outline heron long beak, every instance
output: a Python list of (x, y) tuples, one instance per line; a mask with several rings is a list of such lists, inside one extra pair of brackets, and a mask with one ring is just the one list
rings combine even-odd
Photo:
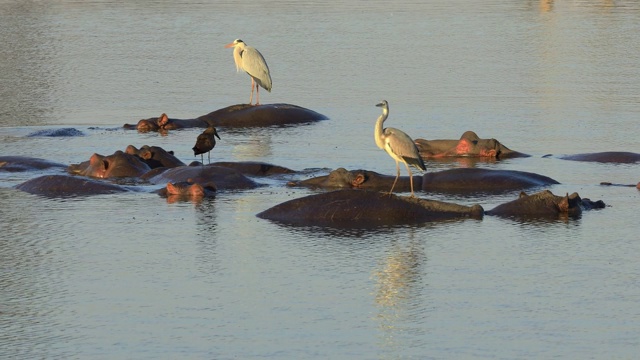
[(217, 132), (216, 133), (215, 131), (214, 136), (217, 137), (220, 141), (221, 139)]
[(230, 43), (224, 46), (226, 48), (230, 48), (235, 46), (236, 44), (232, 42), (233, 43)]
[(378, 107), (382, 107), (385, 105), (383, 104), (385, 103), (381, 102), (375, 105)]

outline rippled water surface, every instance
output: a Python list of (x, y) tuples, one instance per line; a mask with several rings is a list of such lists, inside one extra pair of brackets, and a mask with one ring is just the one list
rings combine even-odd
[[(640, 166), (569, 162), (543, 155), (606, 151), (640, 151), (637, 134), (640, 130), (640, 5), (635, 1), (512, 1), (340, 2), (238, 1), (228, 2), (127, 1), (0, 1), (0, 155), (34, 156), (66, 164), (88, 160), (92, 153), (110, 154), (129, 145), (156, 145), (175, 152), (185, 163), (195, 159), (190, 150), (200, 129), (173, 131), (166, 135), (121, 130), (121, 125), (165, 113), (174, 118), (192, 118), (248, 99), (250, 79), (235, 71), (231, 51), (222, 47), (237, 37), (258, 48), (269, 62), (274, 90), (261, 93), (262, 103), (284, 102), (303, 106), (327, 115), (331, 120), (297, 127), (237, 130), (218, 129), (222, 138), (211, 155), (217, 160), (269, 162), (301, 171), (307, 169), (362, 168), (393, 175), (395, 163), (373, 143), (373, 125), (380, 111), (373, 105), (384, 98), (392, 104), (388, 125), (401, 128), (417, 139), (457, 138), (468, 129), (533, 157), (489, 163), (428, 163), (429, 172), (452, 167), (473, 166), (538, 172), (561, 182), (548, 188), (556, 194), (578, 191), (582, 197), (605, 200), (609, 207), (568, 220), (527, 222), (494, 218), (376, 229), (289, 228), (256, 218), (255, 214), (281, 202), (311, 193), (283, 185), (294, 176), (259, 181), (266, 185), (250, 191), (226, 192), (198, 203), (169, 203), (144, 186), (138, 192), (52, 200), (17, 191), (14, 186), (38, 174), (0, 172), (0, 354), (9, 358), (271, 358), (278, 359), (331, 358), (635, 358), (640, 350), (640, 246), (637, 216), (640, 193), (632, 187), (603, 187), (601, 181), (635, 185), (640, 179)], [(466, 204), (480, 203), (486, 210), (518, 196), (514, 193), (497, 196), (420, 196)], [(74, 137), (29, 137), (38, 130), (73, 126), (85, 135)]]

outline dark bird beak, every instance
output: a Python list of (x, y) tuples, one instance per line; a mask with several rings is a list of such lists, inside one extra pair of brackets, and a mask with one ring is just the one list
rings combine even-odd
[(220, 141), (221, 139), (216, 131), (214, 134), (215, 138), (216, 136)]

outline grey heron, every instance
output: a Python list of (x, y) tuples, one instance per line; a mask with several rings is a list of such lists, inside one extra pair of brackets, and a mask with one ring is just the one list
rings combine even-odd
[(209, 127), (202, 133), (198, 137), (195, 145), (192, 149), (195, 155), (201, 154), (202, 162), (203, 164), (203, 155), (205, 152), (208, 153), (209, 164), (210, 162), (210, 151), (214, 148), (216, 143), (215, 138), (216, 137), (220, 139), (219, 135), (214, 127)]
[(414, 197), (412, 173), (409, 166), (412, 165), (421, 170), (425, 171), (426, 167), (413, 140), (407, 134), (400, 130), (395, 128), (383, 128), (383, 122), (387, 119), (389, 112), (389, 106), (387, 100), (383, 100), (375, 106), (382, 107), (382, 113), (376, 121), (374, 134), (376, 145), (387, 152), (396, 162), (396, 166), (397, 174), (389, 194), (391, 194), (395, 186), (400, 175), (400, 171), (399, 162), (404, 162), (410, 177), (411, 196)]
[(234, 61), (238, 72), (242, 70), (248, 73), (252, 80), (250, 103), (251, 106), (252, 101), (254, 85), (255, 86), (257, 98), (256, 105), (259, 105), (259, 85), (270, 92), (272, 87), (272, 82), (268, 66), (262, 54), (256, 48), (246, 45), (241, 39), (236, 39), (231, 43), (226, 45), (225, 48), (234, 48), (233, 53)]

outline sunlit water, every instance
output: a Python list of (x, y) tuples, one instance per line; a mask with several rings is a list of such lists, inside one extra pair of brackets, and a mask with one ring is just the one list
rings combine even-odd
[[(544, 1), (467, 1), (314, 3), (278, 1), (214, 3), (162, 1), (110, 2), (1, 2), (0, 10), (0, 155), (35, 156), (67, 164), (86, 161), (92, 153), (110, 154), (128, 145), (157, 145), (173, 151), (185, 162), (195, 160), (190, 150), (200, 129), (146, 134), (120, 130), (122, 124), (165, 113), (177, 118), (195, 117), (228, 105), (248, 101), (250, 81), (246, 74), (236, 74), (230, 50), (222, 47), (238, 37), (262, 51), (272, 71), (273, 92), (261, 92), (262, 103), (285, 102), (310, 108), (329, 116), (331, 120), (305, 126), (233, 131), (218, 129), (222, 138), (211, 155), (217, 160), (268, 162), (296, 169), (364, 168), (392, 175), (395, 163), (373, 144), (373, 124), (380, 111), (373, 105), (383, 98), (391, 103), (389, 125), (401, 128), (416, 138), (457, 138), (468, 129), (534, 156), (475, 166), (531, 171), (547, 175), (562, 183), (548, 188), (557, 194), (578, 191), (582, 197), (604, 200), (610, 206), (569, 221), (524, 222), (491, 218), (370, 230), (283, 227), (257, 218), (255, 214), (283, 201), (309, 194), (307, 190), (284, 187), (289, 178), (257, 179), (267, 185), (251, 191), (225, 192), (200, 203), (168, 203), (145, 187), (140, 192), (72, 199), (46, 199), (17, 191), (12, 187), (36, 175), (32, 173), (0, 173), (0, 355), (9, 358), (448, 358), (635, 358), (640, 350), (640, 245), (637, 220), (639, 192), (631, 187), (599, 187), (601, 180), (632, 185), (640, 181), (639, 166), (574, 163), (543, 155), (619, 150), (639, 152), (640, 86), (640, 7), (636, 1)], [(489, 208), (516, 197), (515, 193), (485, 198), (426, 194), (420, 196)], [(37, 130), (73, 126), (85, 136), (68, 138), (26, 137)], [(457, 162), (427, 165), (431, 171), (470, 164)]]

